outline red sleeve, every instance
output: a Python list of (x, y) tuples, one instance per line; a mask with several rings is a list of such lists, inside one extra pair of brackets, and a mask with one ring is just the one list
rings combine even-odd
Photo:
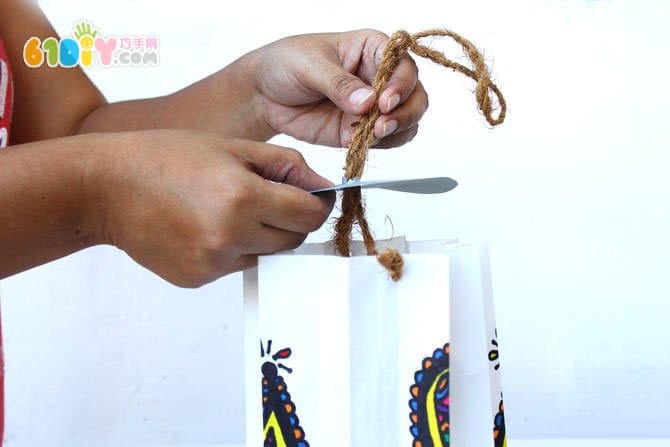
[(13, 103), (13, 88), (10, 68), (8, 60), (2, 41), (0, 39), (0, 148), (4, 147), (8, 145), (10, 133), (11, 115)]
[[(8, 145), (13, 99), (13, 87), (9, 64), (5, 50), (0, 38), (0, 148), (4, 147)], [(2, 341), (2, 326), (0, 317), (0, 447), (3, 443), (4, 431), (4, 359)]]

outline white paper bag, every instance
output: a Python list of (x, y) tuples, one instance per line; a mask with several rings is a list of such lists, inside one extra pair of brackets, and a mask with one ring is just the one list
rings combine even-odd
[[(442, 241), (406, 242), (402, 237), (378, 245), (380, 250), (390, 245), (402, 252), (405, 262), (402, 280), (394, 283), (374, 256), (335, 257), (332, 243), (304, 245), (292, 253), (261, 257), (257, 268), (244, 273), (245, 325), (246, 434), (248, 447), (371, 447), (426, 447), (439, 446), (470, 447), (506, 445), (496, 336), (486, 244), (460, 244)], [(353, 243), (353, 253), (363, 251), (362, 245)]]

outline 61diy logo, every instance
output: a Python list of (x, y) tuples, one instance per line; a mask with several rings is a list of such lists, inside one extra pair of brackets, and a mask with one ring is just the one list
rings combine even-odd
[(35, 68), (42, 66), (45, 62), (50, 67), (74, 67), (78, 65), (82, 67), (89, 67), (97, 60), (101, 66), (106, 67), (114, 65), (129, 66), (158, 65), (158, 38), (154, 36), (133, 36), (111, 37), (105, 38), (99, 35), (99, 30), (86, 21), (82, 21), (74, 27), (73, 37), (66, 37), (60, 40), (52, 37), (43, 40), (34, 36), (27, 40), (24, 46), (23, 53), (24, 62), (28, 67)]

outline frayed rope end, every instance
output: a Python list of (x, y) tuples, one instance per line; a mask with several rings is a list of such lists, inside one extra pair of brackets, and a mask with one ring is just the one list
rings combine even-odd
[(379, 263), (385, 267), (389, 273), (390, 277), (395, 281), (398, 281), (402, 276), (402, 272), (404, 261), (400, 253), (396, 249), (388, 248), (377, 256)]

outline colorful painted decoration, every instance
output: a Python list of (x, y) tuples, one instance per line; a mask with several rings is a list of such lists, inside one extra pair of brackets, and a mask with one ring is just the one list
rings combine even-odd
[(489, 361), (494, 362), (494, 368), (496, 371), (500, 368), (499, 357), (499, 353), (497, 339), (497, 329), (495, 332), (495, 336), (491, 341), (491, 345), (492, 345), (491, 349), (488, 354), (488, 357)]
[(507, 442), (505, 425), (503, 400), (501, 398), (499, 405), (499, 409), (498, 413), (494, 416), (494, 427), (493, 431), (494, 435), (494, 447), (507, 447)]
[[(504, 413), (504, 408), (502, 396), (502, 392), (501, 392), (499, 405), (498, 406), (498, 411), (494, 417), (494, 425), (493, 429), (494, 443), (494, 447), (507, 447), (507, 443)], [(500, 367), (499, 354), (497, 338), (497, 328), (494, 331), (494, 338), (491, 339), (491, 349), (488, 354), (488, 359), (493, 365), (495, 371), (498, 371)]]
[(411, 426), (410, 431), (413, 437), (413, 447), (448, 447), (450, 443), (449, 418), (450, 397), (449, 390), (449, 344), (447, 343), (440, 349), (436, 349), (431, 357), (425, 358), (422, 363), (422, 369), (416, 372), (414, 377), (415, 383), (409, 388), (412, 397), (409, 401)]
[(263, 363), (261, 368), (262, 374), (263, 425), (264, 433), (264, 447), (309, 447), (309, 443), (305, 439), (305, 434), (300, 425), (296, 410), (295, 404), (291, 401), (291, 397), (284, 379), (279, 373), (279, 369), (283, 369), (288, 373), (292, 373), (292, 369), (277, 361), (289, 358), (292, 352), (290, 348), (284, 348), (271, 355), (272, 340), (268, 340), (266, 350), (261, 341), (261, 357), (271, 356), (271, 359)]

